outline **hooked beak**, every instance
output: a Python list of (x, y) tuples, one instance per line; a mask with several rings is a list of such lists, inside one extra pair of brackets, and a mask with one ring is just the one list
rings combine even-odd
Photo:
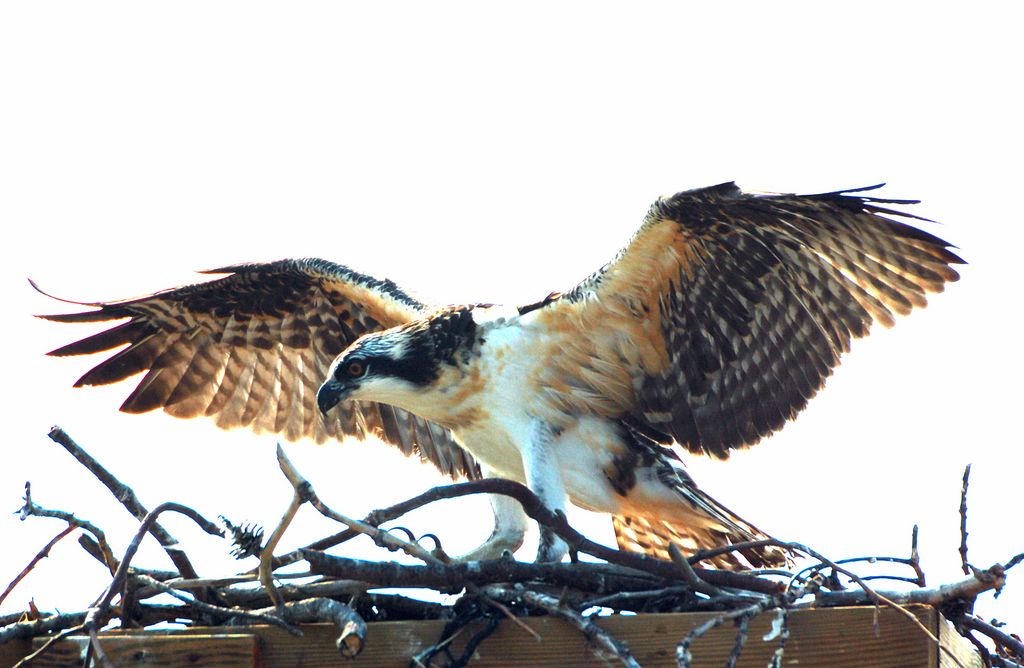
[(324, 382), (319, 389), (317, 393), (317, 404), (322, 414), (326, 415), (330, 409), (334, 407), (350, 393), (353, 388), (345, 385), (332, 378)]

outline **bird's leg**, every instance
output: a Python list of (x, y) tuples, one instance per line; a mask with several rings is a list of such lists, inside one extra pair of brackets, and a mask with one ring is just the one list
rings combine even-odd
[[(558, 462), (553, 451), (554, 434), (550, 425), (543, 421), (535, 419), (531, 426), (530, 440), (522, 452), (523, 464), (527, 485), (539, 498), (550, 511), (565, 513), (566, 494)], [(549, 529), (541, 525), (537, 562), (560, 562), (569, 550), (567, 544)]]
[[(475, 549), (456, 558), (459, 562), (495, 559), (501, 557), (506, 550), (513, 554), (522, 544), (527, 527), (527, 517), (520, 503), (512, 497), (499, 494), (488, 495), (494, 515), (494, 528), (488, 540)], [(492, 477), (491, 472), (485, 470), (485, 477)]]

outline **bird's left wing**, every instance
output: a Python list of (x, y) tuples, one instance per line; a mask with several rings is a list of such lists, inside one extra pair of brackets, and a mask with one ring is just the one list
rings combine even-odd
[(546, 362), (541, 385), (550, 394), (548, 403), (569, 414), (582, 408), (626, 420), (674, 439), (690, 450), (727, 458), (729, 450), (753, 444), (791, 419), (822, 385), (854, 337), (865, 336), (874, 320), (891, 326), (895, 316), (925, 305), (925, 293), (942, 291), (945, 282), (959, 278), (950, 265), (962, 262), (942, 239), (893, 218), (913, 217), (885, 205), (913, 203), (864, 197), (856, 190), (813, 195), (753, 195), (730, 183), (682, 193), (655, 202), (635, 237), (614, 261), (573, 290), (535, 305), (535, 315), (558, 340)]
[(75, 386), (110, 384), (144, 372), (140, 382), (120, 408), (125, 412), (140, 413), (160, 408), (177, 417), (211, 416), (221, 428), (248, 427), (257, 432), (276, 432), (291, 440), (307, 437), (321, 443), (329, 438), (377, 436), (408, 454), (417, 452), (447, 475), (479, 477), (478, 465), (452, 438), (448, 430), (394, 407), (368, 402), (348, 402), (325, 418), (316, 407), (316, 394), (334, 357), (362, 334), (405, 323), (424, 314), (425, 306), (398, 288), (393, 282), (370, 277), (318, 258), (225, 267), (203, 273), (227, 276), (130, 300), (84, 304), (96, 308), (82, 313), (40, 316), (50, 320), (72, 323), (126, 320), (121, 324), (51, 352), (55, 356), (90, 354), (122, 348), (81, 377)]

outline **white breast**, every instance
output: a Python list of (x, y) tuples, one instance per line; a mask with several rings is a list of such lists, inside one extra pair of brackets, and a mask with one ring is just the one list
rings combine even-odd
[[(484, 465), (499, 476), (525, 482), (522, 453), (531, 435), (531, 426), (543, 398), (535, 387), (537, 366), (545, 364), (542, 352), (549, 347), (542, 329), (534, 326), (530, 315), (511, 318), (500, 317), (487, 321), (483, 333), (484, 342), (479, 362), (484, 383), (480, 401), (482, 418), (467, 427), (456, 429), (456, 436), (465, 448)], [(615, 511), (620, 502), (604, 473), (615, 452), (622, 451), (614, 425), (597, 416), (580, 416), (562, 427), (553, 442), (555, 458), (567, 493), (576, 504), (596, 510)]]
[(503, 477), (524, 481), (521, 450), (529, 437), (530, 421), (528, 406), (530, 391), (527, 383), (538, 360), (529, 353), (535, 346), (536, 332), (514, 311), (494, 307), (474, 310), (474, 318), (482, 330), (483, 343), (480, 350), (479, 369), (483, 381), (480, 396), (473, 398), (479, 408), (476, 414), (478, 418), (471, 425), (455, 428), (455, 435), (466, 449), (484, 465)]

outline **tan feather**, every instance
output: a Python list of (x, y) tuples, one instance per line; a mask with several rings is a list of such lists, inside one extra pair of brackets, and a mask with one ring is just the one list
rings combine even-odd
[(66, 323), (129, 319), (110, 329), (54, 351), (54, 355), (92, 354), (127, 344), (126, 348), (100, 363), (80, 379), (79, 385), (108, 384), (144, 371), (145, 375), (122, 405), (122, 411), (145, 412), (159, 408), (176, 417), (209, 416), (222, 428), (248, 427), (258, 432), (278, 433), (289, 439), (308, 437), (319, 442), (348, 435), (362, 438), (372, 433), (380, 435), (408, 453), (419, 453), (449, 475), (479, 476), (477, 464), (455, 442), (450, 433), (404, 411), (387, 408), (387, 430), (378, 404), (351, 402), (325, 419), (315, 406), (316, 393), (334, 357), (362, 334), (404, 323), (425, 314), (425, 307), (388, 281), (381, 281), (324, 260), (309, 259), (227, 267), (207, 273), (227, 275), (208, 282), (123, 301), (89, 304), (93, 308), (82, 313), (42, 316)]
[[(925, 293), (940, 291), (959, 276), (950, 265), (962, 262), (942, 239), (892, 218), (907, 214), (880, 206), (896, 202), (840, 192), (817, 195), (750, 195), (729, 184), (681, 193), (654, 203), (641, 229), (613, 262), (571, 291), (544, 302), (536, 318), (554, 336), (546, 365), (537, 382), (568, 415), (592, 412), (611, 418), (642, 415), (652, 428), (670, 435), (691, 451), (726, 457), (731, 449), (750, 446), (794, 417), (820, 388), (854, 338), (866, 335), (872, 322), (893, 326), (896, 317), (926, 305)], [(560, 379), (576, 376), (583, 382), (567, 392), (558, 390)]]

